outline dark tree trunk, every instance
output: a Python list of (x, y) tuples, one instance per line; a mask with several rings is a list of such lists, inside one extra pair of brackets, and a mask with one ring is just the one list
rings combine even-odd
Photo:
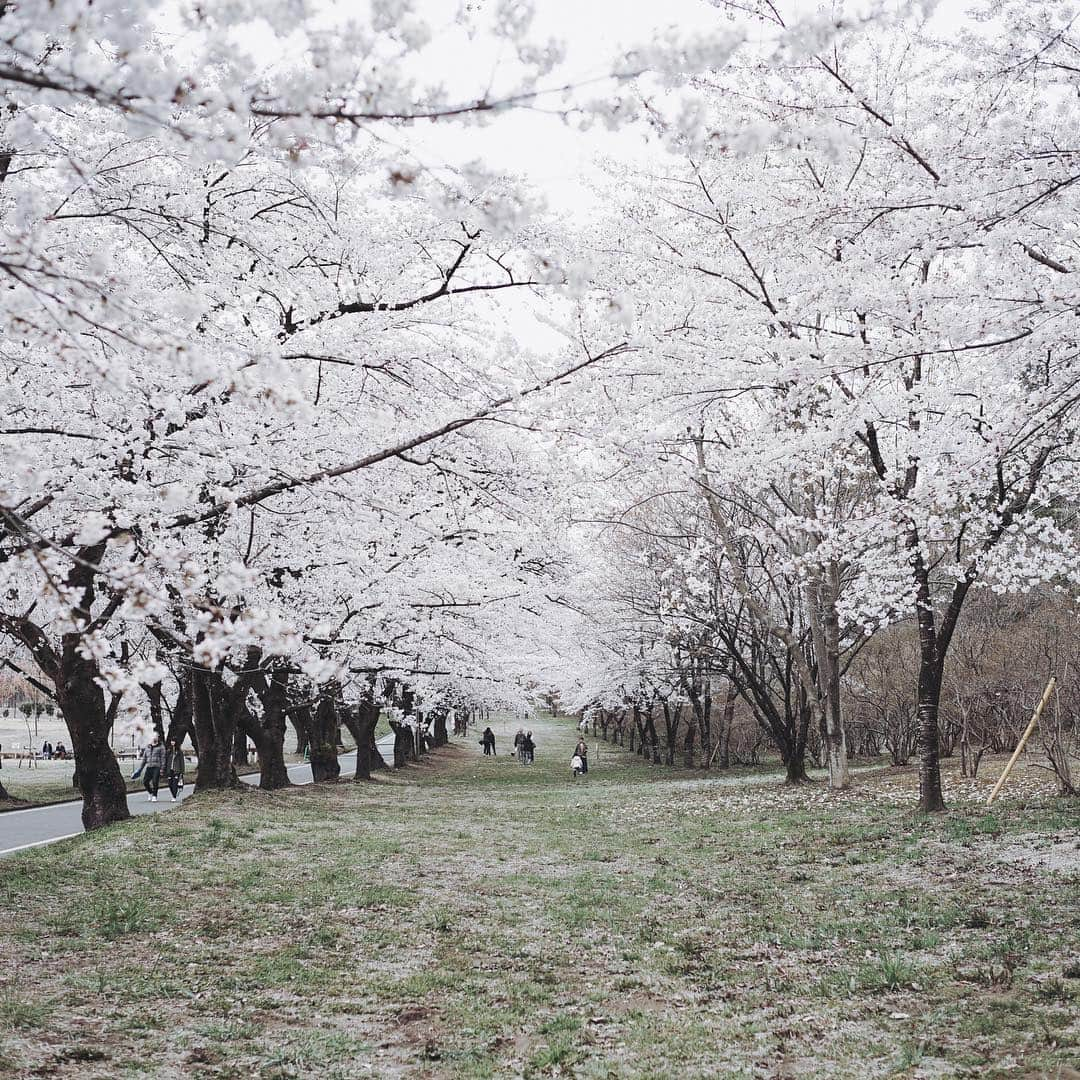
[[(109, 740), (109, 725), (103, 689), (95, 680), (99, 674), (96, 662), (81, 655), (82, 635), (75, 631), (62, 636), (56, 697), (68, 728), (75, 760), (75, 775), (83, 797), (82, 822), (87, 830), (129, 818), (126, 785)], [(104, 543), (81, 549), (79, 553), (85, 565), (76, 565), (68, 579), (69, 583), (82, 590), (82, 615), (89, 620), (94, 599), (94, 569), (104, 554)]]
[(697, 718), (693, 711), (688, 718), (686, 731), (683, 744), (683, 761), (684, 767), (690, 769), (694, 767), (695, 763), (695, 745), (697, 729)]
[(723, 711), (722, 730), (719, 734), (721, 745), (719, 763), (722, 768), (730, 767), (730, 743), (737, 696), (737, 692), (733, 684), (729, 682)]
[(920, 808), (925, 813), (945, 811), (940, 770), (940, 744), (938, 719), (943, 666), (930, 590), (929, 571), (924, 562), (918, 546), (918, 536), (914, 533), (909, 539), (909, 545), (914, 549), (913, 564), (917, 586), (916, 605), (919, 636), (919, 667), (917, 687), (917, 747), (919, 756)]
[(201, 667), (194, 667), (192, 671), (194, 715), (194, 722), (199, 751), (195, 787), (196, 791), (231, 788), (239, 785), (232, 758), (236, 716), (220, 673)]
[(279, 665), (271, 670), (269, 679), (262, 684), (262, 694), (263, 716), (261, 724), (252, 716), (249, 709), (245, 708), (241, 712), (245, 722), (245, 733), (251, 737), (256, 747), (260, 771), (260, 790), (275, 790), (292, 785), (284, 758), (288, 680), (288, 669)]
[(785, 763), (785, 783), (790, 784), (799, 784), (809, 782), (809, 778), (806, 772), (805, 754), (797, 755), (794, 754), (789, 756)]
[(166, 736), (163, 719), (163, 691), (160, 683), (154, 684), (143, 684), (142, 688), (148, 698), (151, 721), (152, 726), (163, 746)]
[(341, 710), (342, 721), (355, 739), (357, 748), (354, 780), (370, 780), (373, 764), (372, 753), (374, 745), (374, 731), (379, 717), (380, 709), (378, 705), (370, 702), (362, 702), (357, 706)]
[(711, 683), (707, 681), (702, 703), (701, 724), (702, 758), (703, 769), (712, 769), (715, 747), (712, 720), (712, 708)]
[(646, 757), (654, 764), (660, 764), (659, 741), (655, 725), (654, 712), (654, 706), (650, 705), (645, 714), (645, 723), (643, 736), (646, 745), (644, 752)]
[(80, 656), (77, 651), (82, 639), (78, 634), (64, 635), (63, 655), (61, 661), (61, 683), (57, 688), (58, 702), (68, 728), (74, 757), (77, 785), (83, 796), (82, 822), (88, 830), (129, 818), (126, 785), (117, 760), (108, 740), (108, 726), (103, 689), (93, 681), (97, 675), (97, 664)]
[(448, 713), (448, 709), (442, 706), (438, 706), (433, 710), (431, 714), (433, 721), (433, 745), (436, 747), (447, 745), (449, 741), (446, 722)]
[(404, 768), (410, 757), (414, 757), (412, 729), (409, 725), (392, 719), (390, 725), (395, 737), (393, 752), (394, 756), (394, 768), (399, 769)]
[(676, 746), (680, 718), (681, 706), (676, 705), (674, 713), (666, 700), (662, 705), (665, 727), (665, 763), (670, 766), (674, 766), (675, 762)]
[(373, 724), (369, 739), (371, 768), (376, 771), (389, 768), (387, 764), (378, 748), (375, 732), (375, 727)]
[(178, 693), (165, 741), (175, 740), (178, 745), (182, 744), (185, 738), (192, 734), (193, 705), (191, 667), (185, 663), (180, 669)]
[(785, 783), (790, 784), (798, 784), (810, 782), (806, 770), (806, 756), (811, 717), (811, 711), (805, 699), (805, 694), (800, 686), (798, 697), (799, 714), (794, 738), (782, 751), (786, 772)]
[(288, 720), (292, 725), (294, 729), (296, 739), (294, 752), (298, 755), (302, 755), (309, 749), (310, 743), (310, 737), (303, 718), (297, 711), (290, 711), (288, 714)]
[[(41, 670), (53, 684), (56, 700), (68, 729), (75, 762), (75, 776), (84, 797), (82, 820), (87, 831), (130, 817), (124, 779), (109, 741), (109, 724), (103, 688), (94, 680), (100, 675), (96, 662), (81, 655), (82, 635), (77, 632), (63, 634), (58, 652), (49, 642), (43, 630), (29, 619), (3, 616), (2, 628), (28, 649)], [(105, 543), (82, 546), (78, 551), (78, 558), (66, 579), (66, 584), (78, 593), (80, 599), (75, 614), (88, 625), (93, 619), (96, 567), (105, 553)], [(110, 606), (114, 611), (121, 602), (115, 598), (97, 618), (107, 624)]]
[(313, 719), (309, 729), (311, 738), (310, 760), (314, 782), (330, 782), (338, 780), (340, 776), (340, 765), (337, 753), (338, 734), (339, 726), (336, 705), (329, 688), (319, 699)]
[(236, 766), (246, 767), (248, 763), (248, 736), (245, 724), (242, 722), (242, 712), (251, 712), (244, 706), (238, 714), (233, 736), (232, 762)]

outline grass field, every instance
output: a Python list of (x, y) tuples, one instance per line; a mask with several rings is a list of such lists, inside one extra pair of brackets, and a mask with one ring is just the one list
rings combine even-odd
[(830, 797), (822, 785), (786, 790), (774, 774), (746, 773), (708, 780), (655, 769), (601, 743), (588, 779), (571, 782), (566, 767), (574, 737), (571, 721), (538, 723), (538, 763), (530, 768), (481, 757), (472, 736), (398, 776), (269, 795), (253, 791), (196, 799), (182, 808), (0, 862), (0, 1075), (71, 1077), (876, 1077), (1079, 1077), (1080, 1045), (1080, 808), (1020, 782), (990, 814), (978, 804), (985, 785), (952, 786), (955, 806), (947, 816), (924, 820), (915, 814), (912, 770), (861, 772), (852, 793)]

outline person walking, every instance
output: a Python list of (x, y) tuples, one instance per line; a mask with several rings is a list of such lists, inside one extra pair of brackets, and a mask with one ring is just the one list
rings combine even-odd
[(580, 770), (583, 775), (588, 773), (588, 748), (583, 736), (578, 742), (575, 751), (575, 756), (579, 758), (581, 762), (581, 768)]
[(495, 735), (489, 725), (484, 731), (482, 736), (481, 743), (483, 747), (485, 756), (493, 756), (496, 754), (495, 747)]
[(516, 754), (520, 763), (524, 764), (526, 760), (525, 741), (526, 737), (523, 729), (519, 727), (515, 735), (513, 743)]
[(177, 801), (180, 789), (184, 786), (185, 759), (182, 749), (178, 740), (173, 739), (167, 743), (164, 758), (164, 768), (173, 801)]
[(525, 763), (530, 764), (534, 763), (535, 748), (535, 744), (531, 730), (526, 733), (524, 744), (525, 758)]
[(162, 769), (165, 763), (165, 751), (160, 742), (159, 737), (155, 734), (149, 744), (143, 748), (139, 767), (133, 775), (133, 779), (137, 777), (140, 772), (144, 771), (143, 779), (144, 787), (148, 794), (148, 801), (158, 801), (158, 791)]

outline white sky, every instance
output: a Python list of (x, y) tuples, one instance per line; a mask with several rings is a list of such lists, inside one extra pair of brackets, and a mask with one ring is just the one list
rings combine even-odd
[[(588, 181), (597, 174), (592, 162), (599, 154), (630, 163), (647, 159), (655, 150), (646, 144), (643, 125), (612, 134), (598, 123), (585, 132), (539, 110), (515, 109), (512, 114), (493, 118), (483, 127), (449, 123), (425, 124), (379, 132), (393, 144), (409, 148), (425, 166), (464, 165), (478, 160), (494, 171), (521, 175), (544, 195), (556, 213), (586, 213), (594, 203)], [(553, 37), (564, 45), (566, 60), (541, 82), (544, 87), (583, 83), (609, 74), (617, 57), (635, 45), (648, 44), (672, 28), (690, 38), (734, 26), (726, 12), (706, 0), (519, 0), (532, 5), (535, 15), (528, 39), (538, 45)], [(434, 40), (417, 57), (417, 73), (424, 83), (442, 83), (453, 99), (466, 101), (516, 84), (522, 70), (511, 47), (481, 32), (471, 37), (462, 22), (489, 27), (501, 0), (410, 0), (413, 11), (433, 30)], [(851, 16), (883, 6), (935, 7), (934, 21), (939, 30), (961, 22), (971, 0), (773, 0), (788, 21), (817, 10), (841, 9)], [(236, 47), (287, 64), (296, 57), (289, 44), (268, 33), (262, 46), (260, 28), (249, 23), (235, 27)], [(391, 0), (323, 0), (323, 26), (333, 25)], [(614, 87), (609, 79), (581, 95), (601, 97)], [(744, 20), (753, 38), (770, 32)], [(303, 33), (298, 26), (297, 51), (303, 50)]]
[[(592, 203), (586, 181), (594, 172), (591, 163), (597, 154), (637, 158), (646, 151), (639, 132), (613, 134), (598, 123), (585, 132), (537, 108), (495, 118), (484, 126), (432, 125), (411, 129), (407, 136), (420, 157), (429, 163), (462, 164), (479, 159), (492, 169), (526, 176), (532, 185), (543, 192), (554, 210), (574, 212)], [(705, 0), (535, 0), (536, 13), (531, 37), (540, 42), (554, 37), (565, 46), (566, 61), (542, 83), (554, 86), (600, 78), (612, 70), (614, 58), (635, 44), (651, 42), (659, 33), (675, 27), (685, 33), (712, 31), (723, 22), (721, 14)], [(479, 41), (464, 42), (451, 27), (453, 0), (419, 0), (416, 8), (436, 26), (442, 22), (448, 33), (433, 43), (434, 54), (443, 53), (446, 85), (466, 97), (476, 89), (478, 75), (492, 74), (498, 84), (500, 72), (512, 77), (517, 68), (515, 59), (497, 54)], [(466, 0), (482, 12), (492, 10), (496, 0)], [(610, 81), (594, 87), (598, 97), (613, 86)]]
[[(615, 133), (598, 123), (584, 131), (540, 110), (516, 110), (477, 128), (452, 124), (423, 125), (398, 133), (427, 165), (461, 165), (480, 159), (493, 170), (522, 175), (545, 195), (552, 210), (563, 213), (586, 213), (595, 202), (588, 183), (598, 173), (593, 163), (598, 154), (630, 163), (642, 162), (658, 152), (658, 146), (646, 144), (646, 133), (640, 125)], [(553, 37), (565, 44), (566, 60), (543, 84), (553, 86), (595, 79), (611, 71), (614, 57), (636, 44), (648, 43), (672, 27), (685, 35), (710, 33), (732, 25), (726, 14), (705, 0), (533, 0), (536, 13), (531, 36), (539, 41)], [(416, 0), (416, 10), (434, 26), (444, 28), (431, 47), (431, 59), (448, 87), (467, 99), (490, 74), (496, 86), (502, 77), (512, 77), (517, 63), (512, 57), (501, 56), (480, 40), (467, 41), (453, 23), (460, 2), (485, 15), (493, 10), (497, 0)], [(839, 0), (836, 4), (814, 0), (776, 0), (785, 18), (838, 6), (853, 14), (876, 6), (879, 0)], [(971, 0), (930, 0), (926, 7), (934, 7), (933, 25), (940, 33), (963, 22)], [(752, 38), (771, 32), (746, 23)], [(609, 80), (595, 87), (597, 98), (613, 86)], [(926, 0), (911, 0), (916, 7)]]

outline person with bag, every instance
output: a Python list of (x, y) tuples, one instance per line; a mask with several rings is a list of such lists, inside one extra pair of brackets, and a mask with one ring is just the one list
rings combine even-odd
[(583, 736), (578, 742), (575, 751), (575, 756), (581, 760), (581, 768), (580, 770), (583, 775), (588, 773), (588, 748)]
[(165, 772), (173, 801), (177, 801), (179, 792), (184, 786), (185, 758), (179, 741), (174, 739), (167, 743), (165, 753)]
[(158, 791), (162, 769), (165, 763), (165, 750), (160, 744), (159, 737), (155, 734), (149, 744), (143, 748), (139, 766), (133, 774), (132, 779), (138, 778), (140, 773), (144, 773), (143, 779), (144, 787), (148, 794), (148, 801), (158, 801)]

